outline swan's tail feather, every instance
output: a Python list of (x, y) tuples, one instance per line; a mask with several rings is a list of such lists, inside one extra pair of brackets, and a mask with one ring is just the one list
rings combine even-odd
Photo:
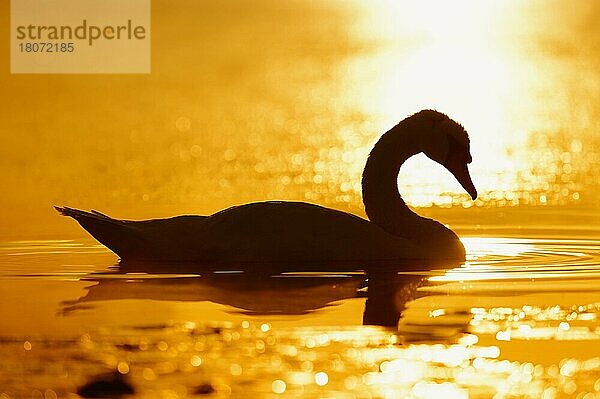
[(88, 219), (99, 219), (108, 222), (123, 225), (126, 224), (122, 221), (108, 217), (108, 216), (94, 210), (90, 212), (84, 211), (77, 209), (68, 207), (64, 207), (54, 206), (54, 207), (61, 215), (71, 217), (78, 221)]
[(96, 211), (89, 212), (67, 207), (53, 206), (61, 215), (70, 217), (74, 219), (89, 233), (97, 240), (117, 254), (120, 258), (133, 257), (143, 253), (145, 247), (144, 242), (145, 242), (137, 228), (131, 223), (115, 219)]

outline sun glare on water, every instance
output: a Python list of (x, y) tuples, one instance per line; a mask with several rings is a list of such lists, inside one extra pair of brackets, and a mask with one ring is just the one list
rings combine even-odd
[[(374, 117), (373, 138), (398, 122), (399, 117), (424, 108), (433, 108), (446, 113), (464, 125), (471, 138), (471, 150), (474, 160), (470, 167), (474, 182), (481, 195), (476, 205), (562, 204), (579, 200), (578, 186), (573, 183), (571, 160), (581, 149), (577, 142), (567, 143), (567, 148), (549, 153), (546, 148), (531, 149), (530, 141), (537, 127), (549, 125), (544, 119), (551, 110), (540, 109), (541, 98), (536, 98), (536, 91), (562, 85), (551, 76), (532, 80), (530, 60), (524, 59), (510, 44), (508, 38), (514, 28), (514, 10), (508, 10), (503, 3), (489, 1), (473, 2), (462, 1), (454, 2), (431, 1), (415, 2), (378, 1), (365, 3), (360, 9), (367, 14), (356, 33), (359, 37), (370, 38), (380, 44), (375, 53), (368, 50), (341, 66), (341, 73), (352, 78), (347, 88), (357, 108)], [(401, 171), (400, 182), (402, 194), (410, 204), (418, 206), (472, 205), (467, 194), (447, 172), (420, 155), (408, 161)], [(370, 144), (355, 143), (368, 152)], [(345, 142), (352, 141), (353, 135), (342, 135)], [(531, 91), (526, 85), (538, 85)]]

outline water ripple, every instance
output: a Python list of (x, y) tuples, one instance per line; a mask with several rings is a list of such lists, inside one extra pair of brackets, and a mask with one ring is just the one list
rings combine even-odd
[(504, 279), (578, 278), (600, 278), (600, 240), (579, 240), (539, 239), (469, 237), (462, 240), (467, 250), (467, 262), (461, 267), (445, 272), (444, 275), (431, 277), (431, 281), (454, 281)]

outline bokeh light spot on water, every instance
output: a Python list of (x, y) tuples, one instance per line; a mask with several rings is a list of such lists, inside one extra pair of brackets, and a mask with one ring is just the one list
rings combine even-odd
[(284, 381), (280, 380), (274, 380), (272, 384), (272, 388), (273, 392), (277, 394), (281, 394), (285, 392), (286, 388), (286, 384)]
[(316, 385), (322, 386), (326, 385), (329, 381), (329, 376), (324, 372), (317, 372), (314, 377)]
[(44, 392), (44, 399), (57, 399), (58, 397), (56, 392), (50, 389), (46, 389)]
[(175, 123), (176, 129), (180, 132), (185, 132), (189, 130), (191, 126), (191, 122), (190, 118), (183, 116), (177, 118)]
[(142, 372), (142, 375), (145, 380), (151, 381), (156, 379), (156, 375), (153, 369), (146, 367), (145, 367)]
[(197, 355), (193, 355), (190, 361), (190, 364), (191, 362), (192, 366), (197, 367), (201, 365), (202, 363), (202, 359), (201, 357)]
[(117, 364), (117, 369), (121, 374), (125, 374), (129, 373), (129, 365), (125, 362), (122, 361)]

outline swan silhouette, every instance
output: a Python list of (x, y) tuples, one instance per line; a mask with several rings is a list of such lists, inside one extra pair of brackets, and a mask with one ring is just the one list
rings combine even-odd
[(291, 265), (302, 265), (301, 269), (310, 269), (309, 264), (316, 268), (335, 264), (358, 268), (383, 262), (450, 260), (461, 261), (465, 259), (465, 249), (455, 233), (437, 221), (419, 216), (408, 208), (398, 192), (397, 178), (401, 165), (410, 157), (421, 152), (447, 168), (474, 200), (478, 196), (466, 166), (471, 160), (468, 135), (464, 128), (446, 115), (434, 110), (423, 110), (404, 119), (380, 138), (370, 153), (362, 177), (362, 192), (366, 213), (370, 221), (348, 213), (302, 202), (266, 201), (235, 206), (208, 216), (179, 216), (171, 218), (137, 221), (114, 219), (95, 211), (88, 212), (66, 207), (54, 207), (63, 215), (72, 217), (95, 238), (114, 252), (124, 261), (182, 261), (231, 266), (244, 264), (271, 263)]

